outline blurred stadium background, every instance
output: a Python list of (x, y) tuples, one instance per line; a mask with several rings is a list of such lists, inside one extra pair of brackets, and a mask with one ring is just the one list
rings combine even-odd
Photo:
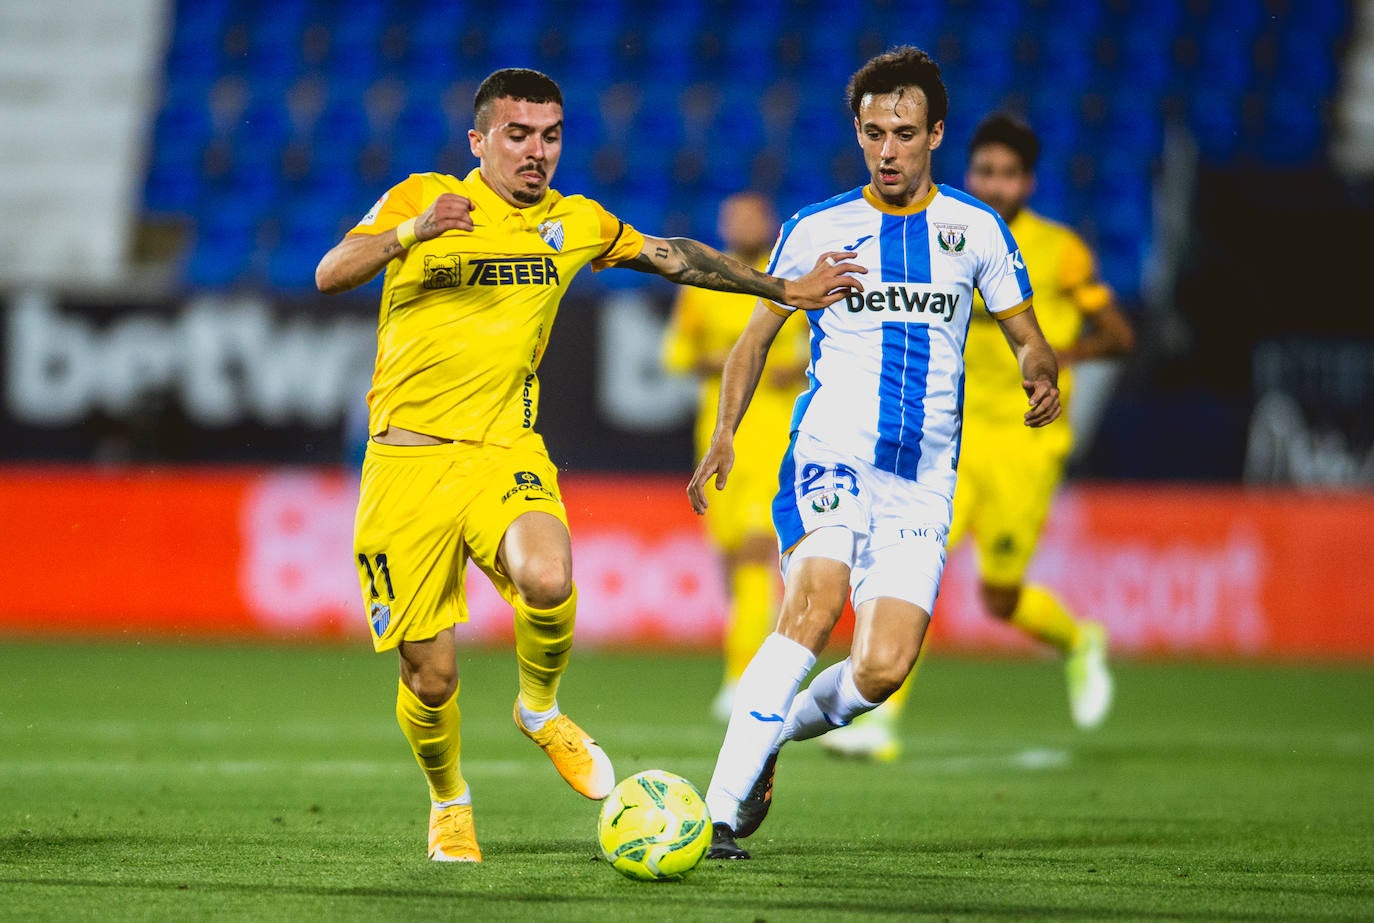
[[(1082, 611), (1106, 620), (1122, 653), (1374, 659), (1374, 318), (1360, 274), (1374, 200), (1374, 2), (1330, 0), (970, 0), (854, 3), (680, 1), (665, 7), (610, 0), (492, 4), (301, 0), (12, 0), (0, 6), (0, 335), (6, 439), (0, 449), (0, 550), (13, 575), (0, 602), (0, 633), (18, 636), (364, 638), (349, 552), (357, 426), (371, 365), (378, 284), (330, 301), (313, 291), (315, 262), (388, 186), (413, 171), (466, 172), (472, 91), (491, 69), (518, 64), (548, 71), (565, 89), (568, 130), (556, 187), (590, 195), (646, 232), (714, 240), (719, 199), (745, 187), (769, 193), (784, 213), (865, 181), (841, 90), (866, 56), (903, 41), (932, 50), (951, 88), (952, 110), (935, 178), (962, 186), (965, 142), (978, 119), (997, 107), (1024, 113), (1045, 142), (1035, 207), (1078, 228), (1095, 247), (1142, 340), (1130, 363), (1085, 370), (1078, 407), (1080, 449), (1037, 567)], [(660, 372), (657, 353), (672, 286), (631, 272), (607, 272), (575, 282), (543, 368), (542, 430), (567, 473), (585, 642), (713, 647), (725, 612), (715, 565), (681, 493), (691, 459), (692, 386)], [(1017, 646), (977, 612), (967, 559), (954, 559), (940, 606), (939, 635), (951, 650)], [(473, 641), (506, 638), (508, 614), (480, 579), (471, 583)]]

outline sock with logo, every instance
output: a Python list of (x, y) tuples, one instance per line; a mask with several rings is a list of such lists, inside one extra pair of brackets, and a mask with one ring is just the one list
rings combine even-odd
[(876, 708), (879, 703), (868, 701), (860, 692), (855, 683), (851, 658), (847, 658), (821, 671), (794, 700), (784, 723), (782, 735), (784, 740), (807, 740), (848, 724), (857, 717)]
[(466, 794), (468, 787), (460, 772), (461, 739), (460, 734), (461, 715), (457, 703), (457, 689), (451, 698), (438, 707), (426, 706), (404, 682), (399, 682), (396, 710), (398, 723), (427, 779), (432, 801), (439, 803), (454, 801)]
[(736, 693), (733, 711), (705, 799), (713, 821), (736, 826), (739, 802), (748, 794), (769, 756), (779, 744), (779, 736), (797, 689), (815, 663), (815, 655), (806, 647), (775, 632), (766, 638), (742, 675)]
[(1078, 646), (1080, 635), (1078, 623), (1058, 598), (1044, 586), (1030, 585), (1023, 588), (1016, 607), (1009, 619), (1010, 623), (1036, 639), (1049, 644), (1065, 654)]
[[(556, 696), (560, 680), (568, 662), (572, 645), (576, 608), (577, 592), (575, 586), (566, 601), (549, 609), (538, 609), (528, 606), (520, 597), (515, 600), (514, 634), (519, 677), (519, 701), (532, 713), (544, 713), (556, 708)], [(538, 730), (527, 725), (528, 730)]]
[(733, 571), (731, 581), (731, 603), (724, 647), (725, 682), (737, 684), (750, 660), (768, 634), (775, 618), (778, 601), (778, 580), (775, 569), (765, 564), (749, 562), (738, 565)]

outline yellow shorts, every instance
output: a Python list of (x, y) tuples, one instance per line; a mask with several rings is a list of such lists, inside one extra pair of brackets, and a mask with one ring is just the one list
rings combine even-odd
[(1020, 586), (1031, 560), (1051, 504), (1063, 474), (1065, 457), (1064, 453), (1014, 447), (1007, 442), (989, 440), (971, 444), (966, 437), (961, 454), (948, 547), (953, 550), (968, 531), (972, 531), (976, 544), (978, 570), (981, 581), (996, 587)]
[(497, 551), (508, 527), (522, 514), (535, 511), (549, 513), (568, 525), (557, 483), (557, 472), (539, 436), (532, 434), (511, 447), (451, 443), (432, 446), (398, 447), (369, 441), (364, 461), (354, 536), (354, 553), (366, 615), (376, 651), (395, 648), (403, 641), (423, 641), (467, 619), (463, 583), (466, 560), (470, 555), (506, 599), (515, 601), (515, 588), (497, 565)]
[(778, 464), (780, 456), (765, 464), (744, 460), (737, 451), (735, 466), (731, 472), (724, 491), (708, 490), (709, 506), (705, 515), (707, 531), (712, 540), (721, 551), (730, 552), (736, 551), (751, 534), (764, 535), (770, 542), (775, 538), (771, 512), (773, 500), (778, 490)]

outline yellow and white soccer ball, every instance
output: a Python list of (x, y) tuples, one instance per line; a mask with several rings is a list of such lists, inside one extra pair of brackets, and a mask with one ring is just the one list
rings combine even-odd
[(676, 880), (682, 878), (700, 862), (711, 842), (711, 821), (704, 801), (692, 783), (677, 775), (663, 770), (645, 770), (622, 780), (605, 799), (600, 814), (598, 833), (602, 853), (611, 866), (628, 878), (647, 881)]

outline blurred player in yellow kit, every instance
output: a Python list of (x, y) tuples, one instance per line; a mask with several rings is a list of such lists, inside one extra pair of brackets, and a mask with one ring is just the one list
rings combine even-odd
[[(1073, 443), (1067, 413), (1058, 426), (1031, 428), (1021, 424), (1024, 399), (1019, 371), (993, 318), (976, 308), (965, 349), (966, 377), (962, 447), (949, 541), (951, 551), (968, 532), (975, 539), (981, 598), (987, 611), (1064, 655), (1071, 716), (1078, 728), (1093, 729), (1103, 721), (1110, 710), (1114, 688), (1106, 662), (1107, 640), (1102, 625), (1075, 617), (1048, 587), (1023, 582)], [(1074, 231), (1025, 207), (1034, 189), (1040, 142), (1029, 126), (1014, 117), (995, 113), (977, 126), (970, 144), (966, 190), (997, 210), (1020, 246), (1032, 283), (1036, 316), (1060, 363), (1060, 397), (1066, 408), (1072, 400), (1072, 365), (1079, 360), (1127, 355), (1134, 347), (1133, 331), (1099, 276), (1091, 250)], [(844, 755), (883, 760), (895, 759), (901, 749), (894, 728), (909, 693), (910, 678), (882, 707), (821, 738), (822, 747)]]
[(619, 266), (662, 275), (675, 282), (750, 294), (813, 308), (831, 304), (856, 284), (843, 276), (853, 264), (823, 265), (799, 280), (783, 282), (692, 240), (649, 238), (583, 196), (564, 196), (549, 187), (563, 147), (563, 98), (557, 84), (536, 70), (506, 69), (492, 73), (477, 89), (469, 143), (479, 165), (465, 177), (417, 173), (391, 188), (316, 268), (316, 286), (330, 294), (357, 288), (385, 269), (373, 387), (368, 396), (369, 430), (354, 537), (355, 561), (375, 650), (400, 653), (396, 716), (428, 783), (431, 799), (428, 853), (434, 861), (479, 862), (470, 788), (461, 773), (455, 624), (467, 620), (462, 577), (470, 557), (513, 606), (518, 687), (514, 724), (545, 751), (560, 775), (579, 793), (599, 801), (615, 784), (612, 762), (594, 740), (560, 711), (555, 696), (571, 650), (577, 596), (572, 581), (570, 536), (555, 467), (535, 429), (539, 392), (537, 373), (562, 295), (581, 268)]
[[(777, 546), (770, 509), (778, 488), (777, 468), (788, 443), (791, 416), (809, 358), (809, 335), (803, 318), (787, 323), (771, 350), (749, 410), (735, 437), (736, 463), (729, 476), (729, 489), (714, 500), (705, 517), (709, 536), (724, 558), (730, 603), (724, 646), (724, 680), (710, 710), (721, 721), (729, 720), (734, 691), (743, 670), (774, 624), (780, 595)], [(701, 385), (695, 440), (697, 458), (709, 447), (717, 416), (722, 371), (728, 354), (749, 321), (755, 298), (684, 287), (679, 295), (663, 345), (663, 364), (668, 371), (698, 375)], [(720, 206), (718, 232), (730, 255), (749, 265), (764, 270), (780, 224), (767, 197), (746, 191), (729, 197)]]

